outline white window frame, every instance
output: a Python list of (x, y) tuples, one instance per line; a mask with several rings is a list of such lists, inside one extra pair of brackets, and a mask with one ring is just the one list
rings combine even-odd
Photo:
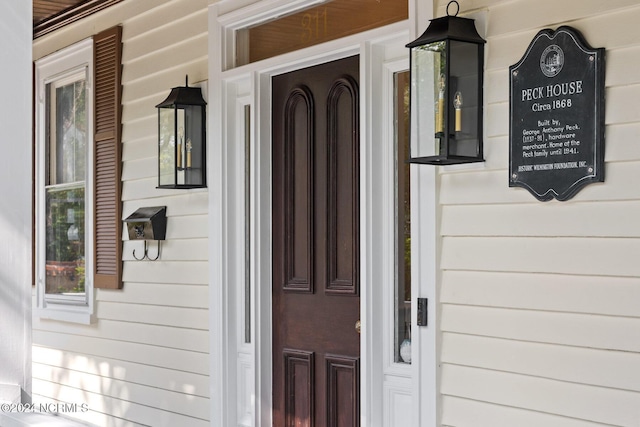
[[(94, 131), (93, 107), (94, 103), (93, 84), (94, 75), (93, 64), (93, 39), (88, 38), (36, 61), (35, 68), (36, 89), (35, 118), (35, 174), (36, 178), (35, 195), (35, 268), (36, 302), (34, 313), (37, 317), (87, 324), (91, 323), (94, 309), (93, 275), (94, 267), (93, 181), (94, 167), (93, 135)], [(47, 100), (46, 91), (48, 84), (62, 81), (83, 71), (86, 75), (87, 139), (86, 152), (85, 207), (85, 295), (46, 295), (45, 282), (46, 245), (45, 238), (46, 181), (45, 176), (47, 162), (46, 151), (47, 142), (46, 135), (46, 104)]]

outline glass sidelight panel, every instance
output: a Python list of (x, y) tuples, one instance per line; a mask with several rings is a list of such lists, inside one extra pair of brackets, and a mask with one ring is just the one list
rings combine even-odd
[(251, 168), (250, 161), (251, 157), (250, 118), (250, 105), (245, 105), (243, 110), (244, 114), (244, 183), (245, 188), (244, 191), (245, 196), (244, 199), (245, 233), (244, 237), (245, 251), (244, 305), (245, 318), (244, 339), (244, 343), (251, 343), (251, 252), (250, 248), (251, 238), (251, 220), (250, 216), (251, 204)]
[(394, 114), (396, 154), (395, 195), (396, 242), (395, 246), (396, 262), (395, 302), (395, 352), (394, 361), (398, 363), (411, 363), (411, 227), (410, 168), (407, 162), (410, 138), (409, 137), (409, 96), (410, 76), (409, 71), (395, 73), (394, 86)]

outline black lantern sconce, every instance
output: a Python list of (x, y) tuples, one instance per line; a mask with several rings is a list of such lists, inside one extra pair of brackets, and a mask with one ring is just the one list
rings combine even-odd
[(158, 188), (186, 189), (206, 187), (206, 164), (205, 160), (206, 122), (206, 103), (203, 98), (201, 89), (197, 87), (188, 87), (188, 76), (184, 87), (174, 87), (164, 101), (156, 106), (158, 110)]
[[(433, 19), (425, 32), (414, 41), (406, 45), (410, 50), (411, 93), (410, 98), (412, 136), (409, 163), (446, 165), (484, 161), (482, 135), (483, 99), (483, 56), (485, 40), (480, 37), (475, 27), (474, 20), (457, 17), (460, 5), (455, 1), (451, 1), (447, 7), (447, 16)], [(449, 13), (449, 8), (453, 3), (459, 8), (452, 17)]]

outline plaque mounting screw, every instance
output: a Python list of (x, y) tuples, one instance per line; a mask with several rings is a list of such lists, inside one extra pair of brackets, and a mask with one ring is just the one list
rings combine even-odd
[(588, 170), (589, 173), (592, 173), (593, 172), (593, 168), (591, 167), (589, 167)]
[(594, 56), (592, 55), (590, 56), (589, 57), (589, 61), (593, 62), (594, 60)]
[(516, 70), (513, 71), (513, 76), (517, 76), (518, 75), (518, 71)]
[(516, 179), (517, 178), (517, 174), (513, 173), (515, 174), (512, 174), (512, 179)]

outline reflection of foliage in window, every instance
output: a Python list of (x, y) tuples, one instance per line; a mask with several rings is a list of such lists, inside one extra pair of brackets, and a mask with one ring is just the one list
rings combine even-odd
[(47, 194), (47, 260), (56, 261), (74, 261), (84, 257), (84, 214), (85, 206), (84, 187), (71, 189), (57, 190), (48, 189)]
[(56, 88), (56, 139), (57, 143), (56, 152), (56, 183), (67, 183), (85, 180), (87, 120), (85, 80), (81, 80)]
[(46, 250), (47, 272), (47, 292), (84, 292), (85, 278), (85, 188), (81, 187), (60, 189), (52, 188), (47, 189), (46, 200)]

